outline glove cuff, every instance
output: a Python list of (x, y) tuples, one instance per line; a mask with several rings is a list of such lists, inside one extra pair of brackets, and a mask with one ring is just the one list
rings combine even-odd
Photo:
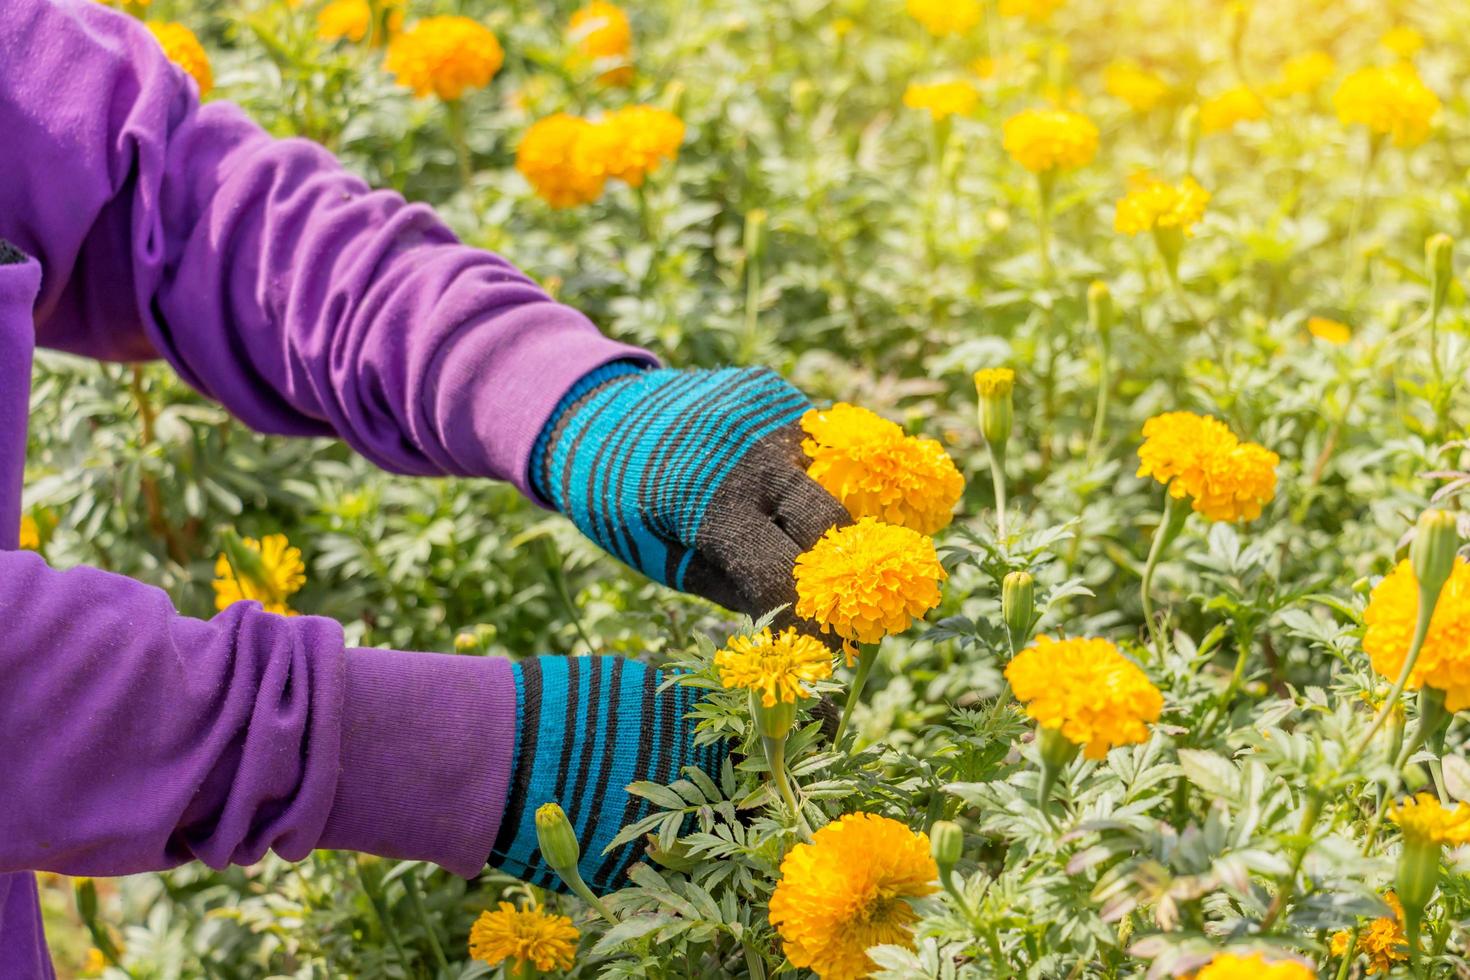
[(552, 493), (549, 476), (551, 448), (566, 426), (575, 409), (589, 397), (610, 382), (629, 375), (639, 374), (650, 369), (648, 365), (623, 359), (605, 364), (589, 372), (576, 382), (555, 406), (534, 443), (530, 457), (529, 474), (531, 487), (544, 504), (558, 510), (563, 509)]

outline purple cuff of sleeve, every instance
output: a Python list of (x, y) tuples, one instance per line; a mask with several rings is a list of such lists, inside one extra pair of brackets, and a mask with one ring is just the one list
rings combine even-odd
[[(546, 506), (534, 492), (528, 474), (535, 441), (564, 394), (589, 372), (620, 359), (657, 367), (659, 361), (647, 351), (606, 338), (578, 311), (551, 301), (525, 305), (512, 312), (498, 312), (484, 329), (469, 328), (470, 332), (447, 347), (428, 391), (428, 411), (440, 428), (440, 438), (463, 475), (506, 477), (531, 500)], [(472, 406), (469, 418), (455, 417), (455, 406)]]
[(510, 663), (504, 659), (356, 648), (347, 650), (346, 689), (343, 710), (340, 775), (329, 817), (318, 846), (435, 863), (465, 878), (481, 872), (490, 853), (503, 813), (513, 761), (516, 715), (516, 691)]

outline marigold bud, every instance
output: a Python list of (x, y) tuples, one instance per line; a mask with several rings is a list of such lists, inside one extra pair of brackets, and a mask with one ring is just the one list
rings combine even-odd
[(1410, 558), (1421, 595), (1421, 601), (1432, 606), (1453, 570), (1454, 562), (1460, 543), (1455, 514), (1442, 510), (1428, 510), (1421, 515), (1417, 523), (1414, 538), (1410, 546)]
[(1013, 403), (1014, 371), (1006, 368), (988, 368), (975, 372), (974, 379), (979, 399), (979, 424), (985, 441), (994, 451), (1003, 452), (1013, 425)]
[(573, 829), (563, 809), (557, 803), (545, 803), (536, 810), (534, 819), (539, 846), (543, 857), (548, 865), (564, 878), (578, 874), (577, 867), (580, 856), (580, 846)]
[(461, 654), (478, 652), (479, 648), (479, 639), (473, 632), (465, 631), (456, 634), (454, 638), (454, 648), (456, 652)]
[(1407, 839), (1400, 853), (1396, 873), (1395, 892), (1404, 910), (1406, 931), (1411, 942), (1417, 942), (1417, 924), (1421, 919), (1423, 910), (1432, 897), (1439, 880), (1442, 844), (1430, 841)]
[(1002, 615), (1008, 629), (1013, 650), (1019, 650), (1029, 640), (1034, 617), (1034, 605), (1035, 589), (1033, 576), (1023, 571), (1014, 571), (1005, 576), (1002, 587)]
[(1110, 289), (1105, 281), (1097, 280), (1089, 286), (1087, 296), (1089, 323), (1092, 329), (1106, 342), (1113, 326), (1115, 313)]
[(1041, 727), (1038, 736), (1041, 760), (1044, 768), (1054, 774), (1067, 766), (1076, 756), (1080, 747), (1065, 736), (1059, 728)]
[(796, 705), (795, 701), (776, 700), (774, 704), (768, 707), (764, 705), (763, 700), (757, 693), (751, 691), (750, 700), (750, 710), (758, 733), (765, 738), (774, 739), (784, 739), (789, 733), (795, 722), (796, 714)]
[(932, 856), (940, 870), (941, 876), (947, 875), (962, 856), (964, 835), (961, 827), (953, 821), (941, 820), (933, 824), (929, 832)]
[(1426, 256), (1431, 284), (1431, 317), (1437, 319), (1443, 308), (1453, 276), (1453, 263), (1454, 239), (1442, 232), (1430, 237), (1426, 242)]

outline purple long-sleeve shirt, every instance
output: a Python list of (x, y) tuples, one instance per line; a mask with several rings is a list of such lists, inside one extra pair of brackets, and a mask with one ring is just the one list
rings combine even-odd
[(508, 664), (499, 660), (346, 648), (339, 625), (325, 619), (275, 617), (246, 602), (207, 622), (180, 617), (162, 591), (90, 568), (59, 571), (16, 547), (31, 354), (36, 345), (114, 360), (164, 357), (191, 383), (263, 433), (337, 435), (375, 463), (399, 473), (475, 475), (512, 481), (525, 492), (531, 444), (556, 403), (581, 375), (612, 360), (652, 358), (601, 336), (584, 316), (555, 302), (499, 256), (462, 246), (429, 209), (368, 188), (311, 142), (272, 139), (230, 104), (199, 105), (193, 85), (137, 23), (90, 0), (6, 0), (0, 34), (0, 235), (35, 258), (0, 268), (0, 857), (0, 979), (50, 976), (31, 870), (107, 876), (161, 869), (195, 858), (215, 867), (258, 860), (268, 848), (294, 860), (321, 846), (428, 860), (467, 876), (481, 868), (499, 825), (514, 746), (514, 693)]

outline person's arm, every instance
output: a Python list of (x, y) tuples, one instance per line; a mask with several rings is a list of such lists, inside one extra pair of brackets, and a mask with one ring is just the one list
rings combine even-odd
[(419, 475), (456, 474), (504, 479), (529, 492), (526, 473), (531, 446), (556, 403), (579, 378), (611, 360), (652, 365), (652, 356), (603, 337), (582, 314), (553, 300), (502, 257), (462, 245), (429, 208), (368, 187), (318, 145), (301, 139), (275, 140), (229, 103), (199, 104), (193, 84), (138, 22), (91, 0), (8, 0), (0, 29), (0, 130), (6, 134), (0, 190), (0, 234), (39, 260), (44, 273), (36, 320), (40, 345), (111, 359), (166, 358), (186, 379), (260, 432), (337, 435), (384, 469)]

